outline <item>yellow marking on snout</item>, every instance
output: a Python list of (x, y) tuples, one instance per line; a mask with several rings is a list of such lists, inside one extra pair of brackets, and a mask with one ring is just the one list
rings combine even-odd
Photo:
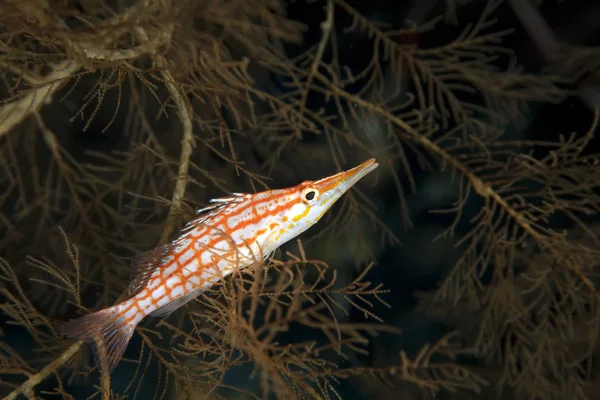
[(303, 213), (293, 217), (292, 219), (294, 222), (298, 222), (299, 221), (303, 218), (309, 213), (310, 209), (309, 207), (306, 207), (304, 212)]

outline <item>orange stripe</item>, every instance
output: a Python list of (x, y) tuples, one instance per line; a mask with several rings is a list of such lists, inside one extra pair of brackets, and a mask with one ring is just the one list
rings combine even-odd
[(291, 203), (295, 201), (292, 200), (279, 206), (273, 209), (270, 213), (266, 213), (262, 215), (257, 215), (253, 218), (248, 220), (239, 222), (232, 231), (235, 232), (245, 229), (248, 225), (255, 224), (264, 219), (272, 217), (277, 214), (283, 210), (291, 207)]
[[(270, 212), (259, 215), (254, 211), (254, 217), (248, 220), (239, 222), (233, 229), (229, 230), (227, 220), (236, 217), (256, 204), (264, 202), (265, 200), (255, 201), (250, 202), (246, 205), (235, 212), (226, 215), (222, 215), (212, 224), (216, 227), (223, 226), (227, 234), (232, 235), (236, 232), (245, 229), (248, 225), (257, 223), (263, 219), (269, 218), (290, 207), (293, 200), (284, 203), (274, 209)], [(206, 246), (211, 247), (223, 239), (219, 236), (215, 236), (209, 240)], [(178, 253), (172, 255), (177, 256), (186, 252), (189, 248), (195, 244), (193, 239), (190, 244), (183, 249)], [(211, 228), (206, 228), (207, 230)]]
[[(294, 187), (287, 190), (279, 191), (279, 193), (274, 193), (258, 200), (253, 196), (247, 201), (235, 206), (230, 213), (220, 213), (211, 221), (211, 225), (217, 227), (223, 227), (227, 234), (232, 235), (239, 231), (244, 230), (248, 225), (257, 223), (266, 218), (269, 218), (290, 207), (293, 200), (285, 202), (275, 208), (271, 211), (266, 211), (260, 214), (256, 209), (256, 205), (264, 203), (268, 203), (272, 202), (276, 199), (286, 198), (292, 192), (298, 189)], [(195, 248), (195, 244), (196, 240), (192, 238), (189, 244), (179, 251), (169, 254), (174, 257), (173, 261), (165, 264), (160, 267), (161, 272), (147, 283), (146, 288), (138, 295), (136, 301), (131, 303), (123, 312), (124, 315), (134, 307), (137, 309), (136, 313), (142, 311), (138, 303), (150, 298), (150, 301), (155, 307), (160, 299), (152, 299), (152, 291), (147, 288), (156, 279), (160, 282), (154, 290), (164, 287), (165, 294), (172, 298), (171, 293), (182, 285), (184, 287), (184, 279), (170, 289), (167, 285), (167, 280), (174, 276), (179, 276), (183, 278), (183, 274), (184, 268), (188, 265), (196, 258), (199, 262), (198, 274), (211, 266), (213, 267), (217, 264), (213, 261), (208, 265), (202, 265), (201, 261), (203, 252)], [(248, 220), (239, 222), (234, 228), (229, 230), (227, 222), (230, 218), (234, 218), (247, 211), (250, 207), (254, 208), (253, 213), (253, 218)], [(179, 262), (179, 257), (187, 252), (192, 247), (195, 254), (187, 263), (183, 264)], [(210, 248), (223, 239), (218, 234), (210, 238), (206, 246)], [(197, 237), (201, 237), (207, 233), (206, 231), (211, 228), (206, 227), (197, 231)], [(162, 272), (176, 264), (176, 268), (171, 273), (165, 276)], [(248, 243), (255, 243), (256, 237), (251, 238), (247, 238)], [(266, 229), (258, 230), (256, 235), (264, 233)]]
[[(231, 213), (225, 214), (226, 213), (218, 214), (220, 218), (215, 221), (215, 225), (224, 223), (220, 219), (228, 219), (239, 215), (248, 209), (248, 208), (257, 204), (270, 202), (276, 198), (287, 197), (288, 193), (298, 190), (294, 187), (276, 194), (271, 191), (271, 195), (266, 197), (259, 200), (256, 199), (256, 196), (252, 196), (247, 203), (240, 203)], [(265, 193), (263, 192), (258, 194)], [(268, 215), (272, 215), (272, 213)]]

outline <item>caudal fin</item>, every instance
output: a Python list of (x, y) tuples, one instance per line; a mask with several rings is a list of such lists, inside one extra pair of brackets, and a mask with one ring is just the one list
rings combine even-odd
[(63, 335), (69, 337), (89, 342), (92, 346), (94, 351), (95, 360), (98, 366), (102, 364), (102, 360), (106, 361), (109, 373), (114, 369), (122, 357), (129, 342), (134, 332), (137, 322), (129, 322), (124, 319), (120, 313), (118, 306), (113, 306), (61, 324), (60, 329)]

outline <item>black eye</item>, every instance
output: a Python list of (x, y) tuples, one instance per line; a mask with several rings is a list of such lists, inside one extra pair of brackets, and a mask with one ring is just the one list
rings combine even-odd
[(308, 201), (310, 201), (314, 199), (316, 194), (315, 191), (308, 191), (305, 195), (305, 199)]

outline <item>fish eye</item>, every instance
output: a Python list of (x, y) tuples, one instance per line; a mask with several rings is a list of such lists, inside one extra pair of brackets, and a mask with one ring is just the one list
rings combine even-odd
[(308, 188), (304, 189), (301, 195), (302, 201), (309, 205), (311, 205), (315, 203), (318, 199), (319, 193), (315, 188)]

